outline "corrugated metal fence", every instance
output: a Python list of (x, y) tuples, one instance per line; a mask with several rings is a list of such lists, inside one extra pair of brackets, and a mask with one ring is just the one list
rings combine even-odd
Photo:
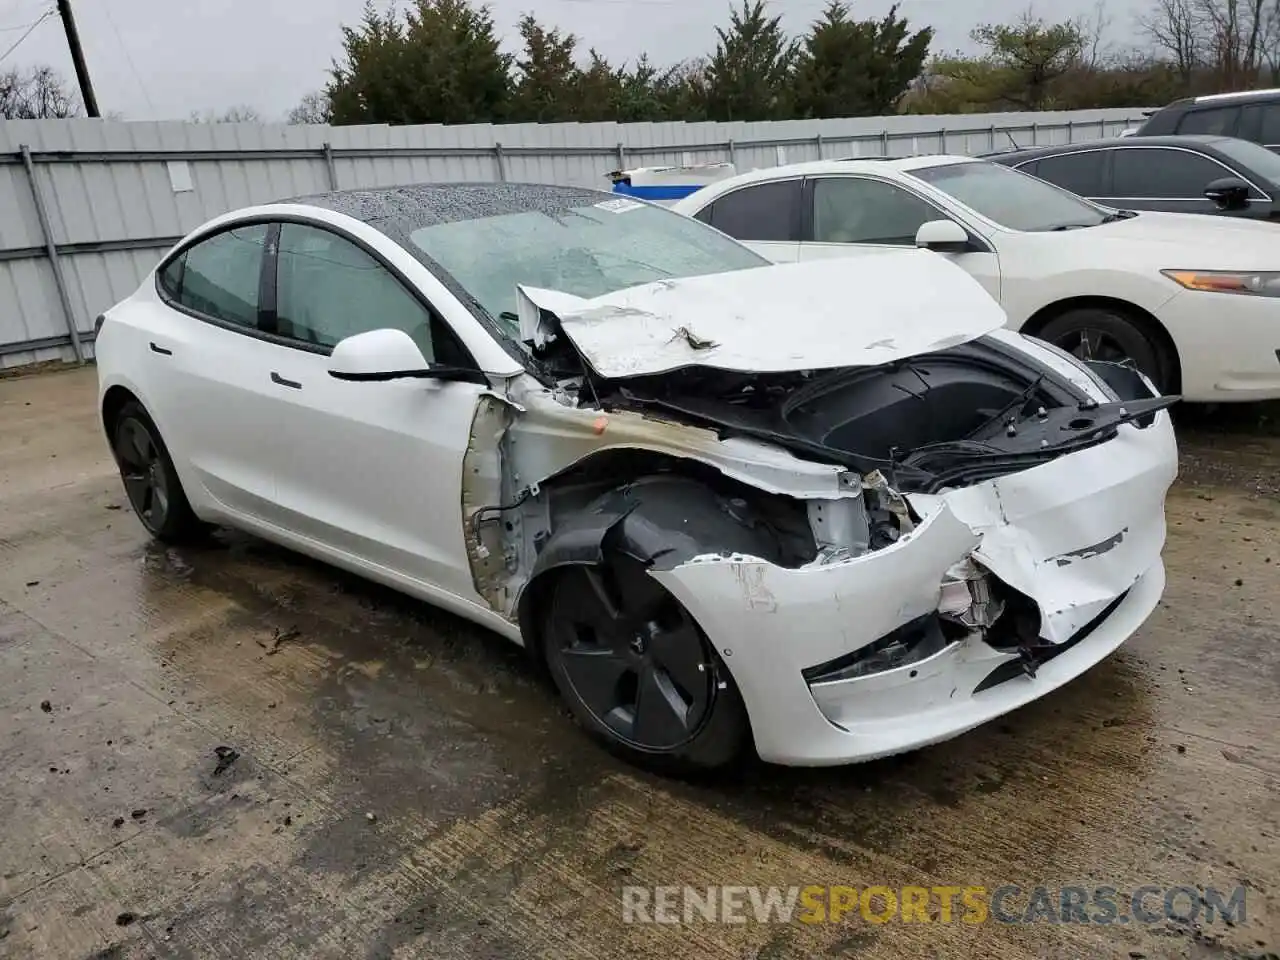
[(332, 127), (279, 125), (105, 122), (96, 120), (0, 121), (0, 367), (92, 355), (92, 323), (97, 314), (133, 291), (168, 246), (208, 218), (237, 207), (327, 190), (435, 181), (501, 180), (547, 182), (609, 188), (608, 171), (625, 167), (729, 160), (742, 170), (813, 159), (945, 152), (960, 154), (1111, 136), (1142, 119), (1136, 109), (1068, 113), (901, 117), (759, 123), (683, 123)]

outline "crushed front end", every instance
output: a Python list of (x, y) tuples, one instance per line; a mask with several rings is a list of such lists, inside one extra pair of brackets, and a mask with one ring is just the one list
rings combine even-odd
[[(1009, 340), (1071, 389), (1089, 395), (1063, 414), (1037, 408), (1001, 416), (1001, 433), (1041, 431), (1035, 442), (1012, 450), (975, 447), (971, 457), (943, 442), (909, 448), (893, 484), (882, 469), (863, 475), (866, 531), (843, 549), (830, 545), (807, 564), (788, 568), (749, 556), (702, 555), (651, 573), (691, 611), (728, 665), (747, 705), (759, 754), (768, 761), (801, 765), (837, 764), (894, 754), (953, 737), (1057, 689), (1110, 654), (1145, 621), (1163, 594), (1164, 503), (1178, 467), (1170, 415), (1153, 402), (1141, 378), (1124, 369), (1088, 373), (1048, 348)], [(1116, 410), (1119, 401), (1142, 413), (1049, 453), (1042, 425), (1071, 433), (1093, 410)], [(1037, 450), (1047, 451), (1038, 463), (1022, 466)], [(1118, 398), (1117, 388), (1145, 396)]]

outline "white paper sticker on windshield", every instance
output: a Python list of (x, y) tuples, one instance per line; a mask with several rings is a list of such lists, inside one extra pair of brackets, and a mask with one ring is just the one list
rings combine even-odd
[(614, 199), (605, 201), (595, 204), (596, 207), (614, 213), (621, 213), (640, 208), (644, 206), (642, 202), (626, 199)]

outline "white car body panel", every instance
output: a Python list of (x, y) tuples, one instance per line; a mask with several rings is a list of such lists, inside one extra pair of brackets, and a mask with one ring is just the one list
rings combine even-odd
[[(1200, 292), (1186, 289), (1161, 274), (1162, 270), (1276, 271), (1280, 266), (1280, 232), (1274, 224), (1246, 219), (1144, 211), (1134, 218), (1084, 229), (1047, 233), (1022, 232), (999, 225), (923, 180), (912, 176), (912, 171), (953, 163), (987, 163), (970, 157), (936, 156), (874, 161), (823, 161), (750, 172), (712, 184), (679, 201), (671, 209), (692, 216), (722, 195), (749, 184), (805, 177), (859, 177), (885, 180), (921, 197), (983, 239), (994, 251), (942, 255), (974, 276), (1005, 309), (1010, 329), (1018, 330), (1047, 308), (1079, 298), (1104, 298), (1134, 305), (1158, 320), (1175, 343), (1181, 368), (1181, 396), (1194, 401), (1246, 401), (1280, 397), (1280, 298)], [(799, 260), (835, 257), (865, 258), (895, 247), (873, 244), (800, 242)], [(747, 243), (763, 255), (769, 257), (772, 244)]]
[[(908, 497), (925, 521), (893, 546), (839, 563), (784, 570), (756, 558), (708, 556), (654, 575), (693, 612), (732, 670), (751, 714), (761, 757), (795, 764), (830, 765), (853, 753), (866, 759), (912, 749), (953, 736), (1047, 693), (1110, 654), (1152, 611), (1163, 591), (1164, 500), (1176, 474), (1176, 449), (1170, 417), (1163, 412), (1148, 429), (1125, 428), (1116, 440), (1026, 471), (938, 496)], [(1046, 637), (1062, 643), (1123, 594), (1113, 619), (1031, 677), (1021, 677), (974, 695), (961, 694), (1002, 662), (1015, 659), (974, 638), (949, 647), (928, 661), (867, 677), (808, 686), (794, 664), (815, 665), (869, 644), (910, 619), (938, 608), (942, 577), (952, 565), (971, 556), (1035, 599), (1047, 621)]]
[[(727, 370), (763, 372), (876, 365), (965, 342), (1004, 326), (1005, 318), (998, 305), (963, 271), (925, 251), (896, 249), (858, 258), (854, 262), (794, 264), (694, 278), (658, 281), (587, 300), (552, 291), (520, 289), (538, 307), (555, 313), (563, 330), (597, 373), (610, 378), (662, 373), (692, 364)], [(785, 316), (785, 336), (780, 336), (779, 318)], [(911, 297), (902, 297), (902, 289), (912, 289)]]
[[(97, 344), (101, 402), (118, 387), (138, 398), (161, 430), (190, 503), (200, 519), (229, 524), (431, 602), (522, 643), (515, 605), (522, 582), (470, 536), (477, 514), (509, 498), (513, 486), (530, 492), (601, 452), (639, 450), (704, 464), (770, 495), (821, 505), (863, 498), (861, 478), (844, 467), (798, 457), (780, 446), (625, 409), (608, 412), (568, 401), (529, 374), (434, 274), (390, 238), (358, 220), (319, 207), (277, 203), (220, 217), (190, 237), (245, 218), (293, 217), (339, 227), (377, 252), (423, 292), (485, 371), (490, 384), (420, 380), (349, 382), (329, 377), (327, 357), (240, 334), (180, 313), (157, 296), (153, 272), (131, 297), (111, 309)], [(1176, 472), (1176, 450), (1168, 415), (1160, 412), (1150, 428), (1122, 427), (1118, 437), (1026, 471), (941, 494), (908, 497), (923, 521), (897, 543), (853, 557), (787, 569), (751, 557), (708, 555), (651, 574), (685, 604), (720, 654), (745, 698), (759, 754), (782, 764), (832, 764), (880, 756), (948, 738), (1036, 698), (1090, 668), (1122, 643), (1151, 612), (1163, 588), (1164, 496)], [(771, 371), (882, 363), (986, 335), (1063, 375), (1095, 400), (1108, 397), (1087, 371), (1054, 351), (1002, 328), (1003, 314), (973, 281), (932, 253), (893, 250), (847, 265), (804, 263), (638, 287), (590, 301), (532, 289), (524, 294), (556, 313), (562, 328), (604, 376), (651, 374), (713, 359), (726, 369)], [(904, 670), (809, 687), (800, 669), (856, 650), (922, 613), (938, 609), (946, 572), (972, 556), (1042, 606), (1046, 642), (1061, 642), (1125, 594), (1099, 629), (1030, 676), (963, 698), (954, 692), (1010, 658), (974, 636)], [(697, 350), (673, 326), (722, 344)]]

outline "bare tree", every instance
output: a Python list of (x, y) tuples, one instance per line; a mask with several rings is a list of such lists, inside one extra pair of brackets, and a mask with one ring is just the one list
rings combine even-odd
[(245, 105), (237, 105), (220, 112), (210, 110), (206, 111), (193, 111), (189, 117), (189, 121), (195, 123), (263, 123), (262, 117), (259, 112), (251, 106)]
[(1208, 44), (1204, 20), (1200, 7), (1203, 0), (1155, 0), (1152, 9), (1144, 16), (1139, 18), (1139, 26), (1159, 51), (1171, 59), (1183, 84), (1189, 86), (1195, 73), (1208, 59)]
[(314, 91), (305, 95), (299, 103), (289, 111), (286, 117), (287, 122), (291, 124), (325, 124), (329, 122), (330, 116), (330, 102), (326, 93), (322, 91)]
[(1109, 14), (1107, 0), (1097, 0), (1091, 14), (1078, 17), (1072, 22), (1082, 39), (1081, 65), (1090, 70), (1101, 69), (1113, 55), (1112, 47), (1107, 38), (1114, 20)]
[(81, 113), (79, 101), (67, 87), (58, 73), (48, 66), (39, 66), (23, 71), (15, 68), (0, 74), (0, 119), (41, 119), (74, 117)]

